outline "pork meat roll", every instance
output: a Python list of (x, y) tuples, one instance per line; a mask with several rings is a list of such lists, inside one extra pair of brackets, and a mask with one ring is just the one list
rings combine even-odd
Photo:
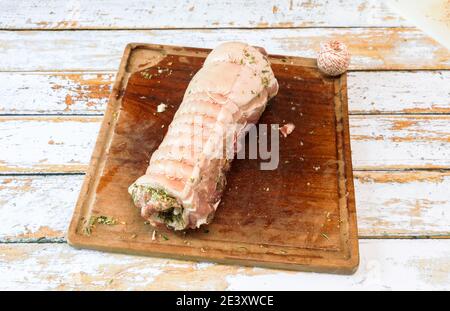
[(236, 141), (245, 134), (249, 124), (257, 123), (269, 99), (276, 95), (278, 86), (265, 51), (240, 42), (227, 42), (216, 47), (207, 57), (202, 68), (194, 76), (160, 146), (152, 155), (146, 173), (135, 181), (128, 189), (136, 206), (141, 209), (141, 215), (153, 225), (165, 225), (176, 230), (198, 227), (211, 221), (218, 206), (226, 183), (226, 176), (235, 152)]

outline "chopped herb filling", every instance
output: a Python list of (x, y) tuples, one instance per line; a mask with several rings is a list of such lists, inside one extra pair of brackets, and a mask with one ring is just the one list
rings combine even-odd
[(269, 78), (267, 77), (263, 77), (265, 76), (261, 77), (261, 82), (264, 87), (268, 87), (269, 85)]
[(157, 217), (160, 219), (165, 223), (170, 226), (174, 226), (174, 227), (179, 224), (183, 224), (184, 223), (183, 216), (183, 208), (179, 209), (180, 208), (171, 208), (171, 209), (159, 212)]
[[(148, 202), (151, 201), (157, 203), (162, 210), (158, 212), (154, 217), (166, 224), (167, 226), (176, 228), (180, 227), (184, 227), (183, 211), (184, 209), (182, 205), (172, 195), (168, 194), (165, 190), (161, 189), (157, 189), (150, 187), (146, 185), (139, 185), (133, 184), (131, 191), (131, 195), (133, 199), (137, 204), (143, 194), (147, 195), (146, 201)], [(135, 205), (139, 206), (139, 204)]]

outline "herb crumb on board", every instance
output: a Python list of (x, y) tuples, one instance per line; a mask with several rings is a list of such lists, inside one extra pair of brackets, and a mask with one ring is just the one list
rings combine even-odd
[(327, 236), (325, 233), (321, 233), (322, 238), (323, 237), (327, 240), (329, 240), (328, 234)]
[(147, 79), (151, 79), (153, 75), (148, 72), (150, 71), (145, 70), (143, 71), (140, 72), (140, 73), (143, 78)]
[(99, 215), (101, 216), (91, 216), (87, 222), (86, 225), (83, 230), (85, 235), (90, 236), (92, 233), (92, 231), (96, 224), (109, 225), (114, 225), (118, 224), (118, 220), (112, 217), (103, 215)]

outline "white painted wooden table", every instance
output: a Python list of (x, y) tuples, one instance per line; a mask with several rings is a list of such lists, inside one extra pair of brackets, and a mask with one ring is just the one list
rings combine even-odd
[[(270, 1), (250, 0), (242, 4), (234, 0), (123, 1), (119, 0), (45, 1), (30, 0), (20, 1), (0, 0), (0, 242), (0, 289), (188, 289), (450, 289), (450, 240), (446, 239), (450, 234), (450, 52), (389, 10), (381, 1), (354, 0), (348, 1)], [(352, 146), (360, 240), (361, 264), (355, 275), (347, 276), (292, 272), (120, 255), (73, 249), (66, 244), (65, 234), (97, 134), (115, 73), (126, 42), (141, 42), (210, 47), (224, 40), (240, 40), (263, 46), (272, 53), (312, 57), (321, 39), (338, 38), (347, 43), (353, 56), (348, 82)]]

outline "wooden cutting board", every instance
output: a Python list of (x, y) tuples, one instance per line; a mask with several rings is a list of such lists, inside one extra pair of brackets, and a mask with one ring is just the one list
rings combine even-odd
[[(174, 232), (168, 229), (159, 229), (153, 234), (154, 229), (143, 220), (127, 192), (128, 186), (145, 172), (150, 156), (162, 140), (192, 77), (201, 67), (210, 50), (204, 49), (144, 44), (129, 44), (126, 48), (92, 157), (68, 232), (69, 243), (76, 247), (175, 258), (333, 273), (354, 273), (359, 262), (356, 219), (348, 120), (346, 75), (329, 79), (318, 73), (315, 59), (270, 55), (272, 67), (280, 85), (278, 95), (273, 99), (261, 118), (260, 123), (281, 125), (290, 122), (297, 127), (287, 138), (280, 137), (280, 160), (277, 170), (259, 170), (260, 160), (235, 160), (228, 176), (228, 184), (212, 223), (197, 230)], [(116, 225), (100, 224), (91, 225), (93, 218), (104, 215), (118, 221)], [(161, 103), (168, 105), (165, 112), (157, 114), (157, 106)]]

